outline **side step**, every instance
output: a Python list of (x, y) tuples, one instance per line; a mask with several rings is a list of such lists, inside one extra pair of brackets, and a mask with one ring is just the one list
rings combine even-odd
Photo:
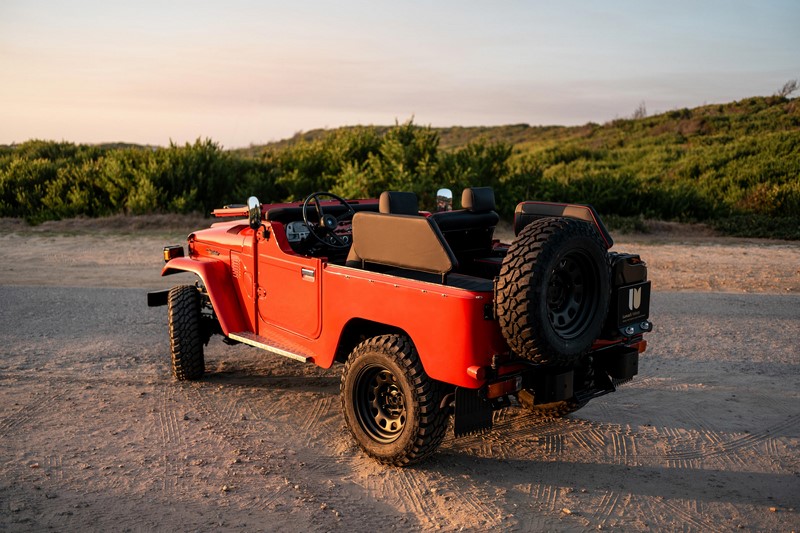
[(236, 333), (231, 333), (227, 336), (233, 340), (261, 349), (286, 357), (305, 363), (309, 362), (313, 358), (293, 352), (283, 347), (273, 344), (267, 339), (249, 332), (238, 332)]

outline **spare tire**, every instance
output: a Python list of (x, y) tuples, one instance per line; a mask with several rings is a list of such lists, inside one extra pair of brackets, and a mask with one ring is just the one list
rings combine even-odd
[(606, 249), (595, 229), (585, 222), (568, 218), (542, 218), (531, 223), (522, 230), (510, 247), (503, 261), (497, 285), (496, 306), (499, 324), (506, 340), (513, 351), (521, 357), (540, 364), (569, 366), (587, 352), (601, 332), (609, 306), (610, 280)]

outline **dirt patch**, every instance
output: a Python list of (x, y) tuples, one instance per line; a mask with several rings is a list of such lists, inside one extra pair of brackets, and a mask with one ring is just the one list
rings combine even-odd
[(119, 215), (97, 218), (82, 217), (53, 221), (49, 221), (36, 225), (31, 225), (21, 219), (15, 218), (0, 218), (0, 232), (4, 234), (9, 233), (59, 235), (106, 234), (137, 234), (141, 232), (160, 234), (178, 232), (189, 232), (206, 226), (212, 221), (198, 214), (190, 215), (166, 214), (154, 214), (145, 216), (135, 216)]
[(647, 235), (616, 235), (616, 250), (639, 253), (647, 260), (654, 285), (653, 331), (636, 379), (613, 394), (595, 399), (578, 413), (562, 419), (541, 419), (516, 406), (496, 413), (492, 432), (458, 439), (449, 436), (431, 461), (410, 469), (383, 468), (360, 452), (345, 429), (339, 396), (340, 366), (325, 370), (213, 338), (205, 350), (206, 378), (196, 383), (178, 383), (171, 377), (166, 309), (146, 307), (143, 289), (174, 286), (180, 276), (160, 277), (162, 245), (185, 242), (186, 235), (210, 221), (167, 216), (64, 221), (31, 227), (18, 220), (0, 220), (0, 239), (6, 258), (0, 266), (0, 503), (0, 531), (82, 530), (427, 531), (678, 530), (682, 531), (797, 530), (800, 487), (798, 314), (800, 285), (800, 247), (795, 243), (721, 238), (700, 228), (669, 226)]

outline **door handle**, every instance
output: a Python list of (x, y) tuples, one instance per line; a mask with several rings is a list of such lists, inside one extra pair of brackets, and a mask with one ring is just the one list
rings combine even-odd
[(306, 268), (301, 268), (301, 275), (302, 279), (309, 281), (314, 281), (315, 279), (315, 271), (314, 269)]

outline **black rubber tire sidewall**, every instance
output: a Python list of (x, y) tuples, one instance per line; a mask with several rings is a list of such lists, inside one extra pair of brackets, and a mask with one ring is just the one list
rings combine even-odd
[[(588, 351), (595, 339), (600, 335), (609, 306), (610, 282), (606, 249), (596, 231), (585, 222), (567, 218), (544, 218), (532, 222), (517, 236), (504, 259), (498, 281), (497, 301), (498, 319), (503, 334), (510, 347), (517, 355), (539, 364), (569, 366)], [(549, 317), (548, 288), (552, 277), (564, 260), (578, 262), (591, 278), (584, 280), (586, 304), (578, 307), (585, 316), (573, 333), (561, 333)]]
[[(448, 412), (440, 407), (443, 385), (428, 377), (421, 365), (415, 348), (408, 337), (400, 335), (383, 335), (366, 340), (357, 346), (350, 355), (343, 371), (340, 390), (343, 412), (347, 426), (359, 446), (370, 456), (382, 463), (397, 466), (405, 466), (425, 459), (437, 450), (445, 435), (449, 419)], [(401, 432), (390, 442), (378, 442), (367, 429), (357, 406), (359, 389), (359, 380), (371, 369), (384, 368), (393, 374), (404, 397), (405, 421)]]
[(203, 341), (200, 333), (201, 321), (200, 295), (196, 287), (189, 285), (181, 285), (172, 288), (169, 293), (168, 306), (171, 358), (173, 375), (178, 381), (197, 380), (204, 375), (204, 364)]

